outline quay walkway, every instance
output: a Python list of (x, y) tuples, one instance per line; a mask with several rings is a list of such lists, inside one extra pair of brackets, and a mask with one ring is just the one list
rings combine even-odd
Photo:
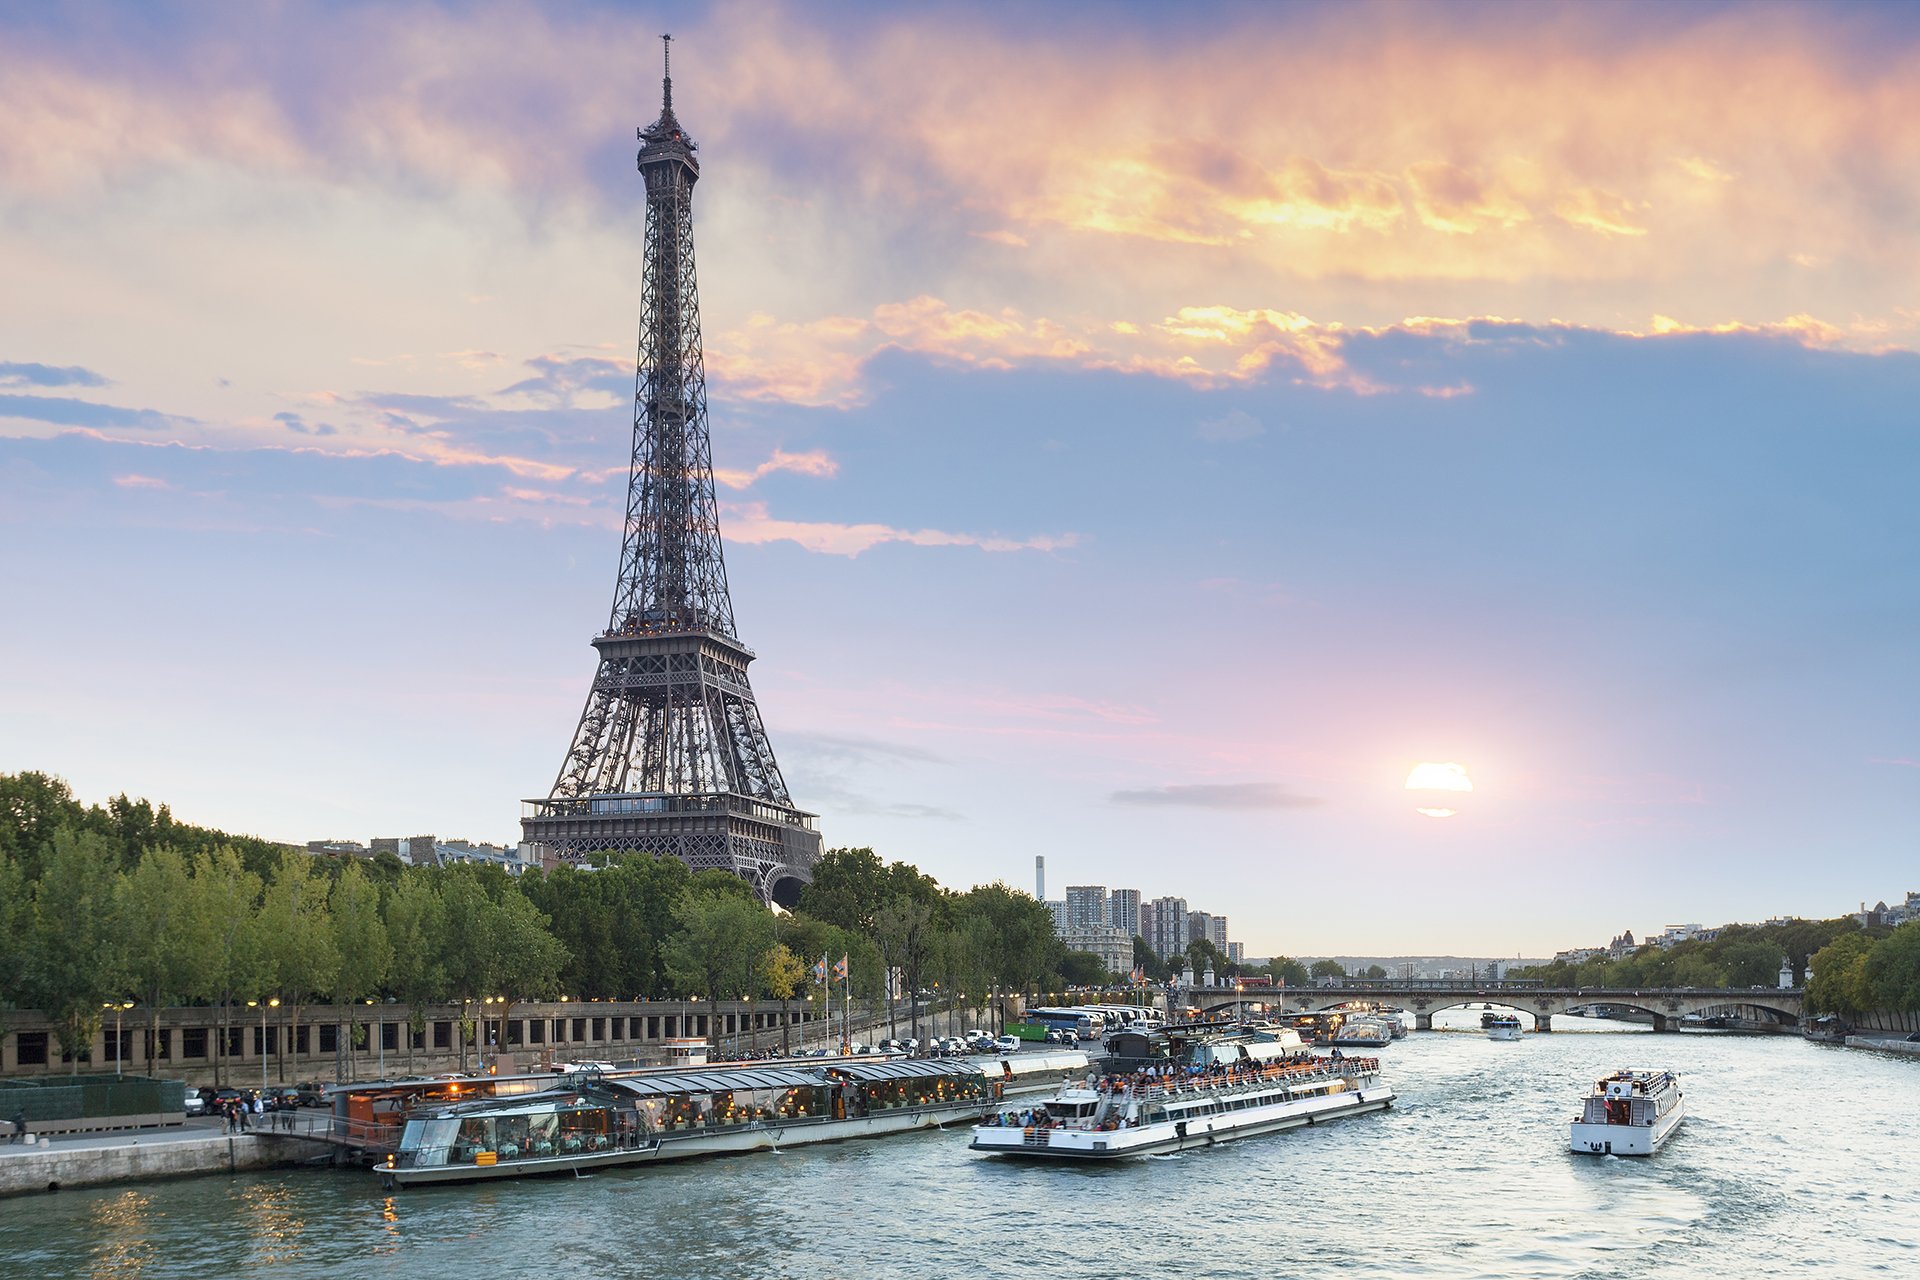
[(333, 1118), (323, 1111), (311, 1115), (287, 1113), (288, 1126), (277, 1129), (268, 1126), (276, 1115), (260, 1115), (260, 1130), (226, 1133), (219, 1117), (192, 1118), (180, 1126), (73, 1135), (38, 1135), (31, 1144), (0, 1141), (0, 1197), (49, 1192), (108, 1183), (243, 1171), (332, 1161), (335, 1146), (326, 1139)]

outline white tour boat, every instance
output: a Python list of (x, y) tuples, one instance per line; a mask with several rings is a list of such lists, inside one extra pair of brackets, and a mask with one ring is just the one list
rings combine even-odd
[(975, 1065), (951, 1060), (841, 1060), (815, 1065), (728, 1066), (689, 1070), (581, 1073), (552, 1086), (528, 1081), (529, 1091), (449, 1104), (408, 1114), (397, 1152), (373, 1167), (387, 1190), (414, 1185), (582, 1172), (600, 1166), (647, 1164), (696, 1156), (766, 1150), (934, 1127), (959, 1119), (975, 1120), (996, 1106), (999, 1090)]
[(1582, 1113), (1571, 1123), (1571, 1149), (1578, 1153), (1625, 1155), (1651, 1155), (1663, 1145), (1684, 1118), (1684, 1097), (1676, 1075), (1670, 1070), (1620, 1070), (1597, 1081), (1584, 1102)]
[(1522, 1023), (1518, 1014), (1497, 1014), (1483, 1020), (1489, 1039), (1501, 1041), (1519, 1041), (1522, 1037)]
[(1127, 1074), (1090, 1078), (1065, 1087), (1042, 1105), (1022, 1112), (1006, 1111), (974, 1129), (971, 1149), (992, 1154), (1059, 1160), (1109, 1160), (1189, 1149), (1389, 1107), (1396, 1095), (1380, 1078), (1377, 1058), (1319, 1057), (1305, 1051), (1296, 1033), (1285, 1032), (1214, 1036), (1190, 1045), (1181, 1057)]
[(1385, 1017), (1374, 1014), (1355, 1014), (1346, 1017), (1332, 1039), (1333, 1045), (1343, 1048), (1364, 1047), (1375, 1048), (1387, 1046), (1393, 1038), (1392, 1026)]

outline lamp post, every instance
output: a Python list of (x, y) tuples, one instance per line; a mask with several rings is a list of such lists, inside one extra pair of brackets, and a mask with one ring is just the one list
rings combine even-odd
[[(373, 1019), (373, 1008), (375, 1001), (371, 998), (365, 998), (364, 1003), (368, 1008), (366, 1024), (367, 1032), (370, 1041), (374, 1038), (375, 1034)], [(380, 1065), (378, 1076), (384, 1077), (383, 1054), (383, 1039), (379, 1049)]]
[(261, 1021), (259, 1047), (262, 1076), (261, 1092), (263, 1097), (268, 1087), (268, 1058), (266, 1046), (266, 1027), (269, 1008), (277, 1009), (281, 1003), (278, 997), (273, 997), (264, 1001), (258, 1000), (248, 1000), (247, 1004), (249, 1008), (259, 1007)]
[(115, 1015), (114, 1057), (116, 1065), (116, 1077), (123, 1076), (125, 1042), (122, 1027), (123, 1012), (131, 1009), (135, 1002), (129, 998), (124, 1000), (104, 1003), (102, 1008), (113, 1010)]

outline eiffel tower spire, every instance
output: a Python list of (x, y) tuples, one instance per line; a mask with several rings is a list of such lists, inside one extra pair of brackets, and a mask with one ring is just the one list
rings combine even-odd
[(630, 470), (620, 567), (607, 628), (592, 640), (600, 658), (590, 694), (549, 797), (526, 802), (522, 834), (546, 856), (571, 860), (595, 852), (632, 849), (678, 856), (695, 869), (727, 869), (753, 882), (765, 899), (791, 905), (819, 857), (820, 839), (811, 815), (794, 807), (769, 743), (745, 670), (755, 655), (737, 637), (726, 576), (713, 476), (692, 231), (691, 191), (699, 176), (697, 146), (673, 116), (669, 60), (664, 67), (661, 116), (636, 133), (648, 207)]

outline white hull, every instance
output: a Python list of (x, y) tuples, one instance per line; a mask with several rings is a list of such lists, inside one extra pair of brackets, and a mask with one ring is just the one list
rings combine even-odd
[(1489, 1039), (1497, 1041), (1519, 1041), (1522, 1037), (1522, 1030), (1517, 1027), (1490, 1027), (1487, 1033)]
[(1576, 1121), (1571, 1124), (1571, 1149), (1578, 1153), (1647, 1156), (1658, 1151), (1678, 1127), (1684, 1117), (1684, 1103), (1678, 1104), (1665, 1115), (1657, 1118), (1652, 1125), (1628, 1125), (1594, 1124)]
[(1173, 1152), (1309, 1125), (1344, 1116), (1387, 1109), (1395, 1099), (1391, 1086), (1375, 1083), (1358, 1089), (1285, 1100), (1239, 1110), (1114, 1130), (982, 1126), (975, 1129), (971, 1149), (998, 1155), (1058, 1160), (1102, 1161)]
[(872, 1137), (979, 1118), (979, 1106), (897, 1111), (842, 1120), (749, 1124), (711, 1131), (667, 1134), (650, 1139), (636, 1147), (544, 1157), (523, 1157), (485, 1166), (466, 1163), (411, 1167), (374, 1166), (385, 1188), (585, 1172), (604, 1167), (650, 1164), (710, 1155), (737, 1154), (855, 1138)]
[(1570, 1147), (1574, 1153), (1625, 1156), (1651, 1156), (1663, 1146), (1685, 1117), (1684, 1096), (1672, 1072), (1623, 1071), (1600, 1081), (1583, 1105), (1582, 1113), (1570, 1123)]

